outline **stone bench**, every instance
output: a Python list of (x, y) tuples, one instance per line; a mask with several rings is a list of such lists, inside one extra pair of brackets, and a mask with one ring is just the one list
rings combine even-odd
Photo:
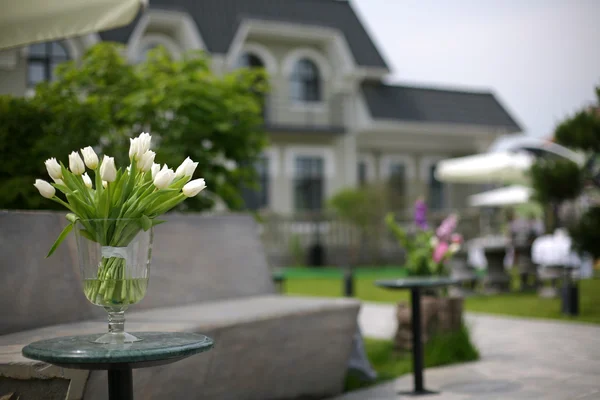
[[(355, 300), (283, 297), (275, 293), (254, 220), (246, 215), (205, 216), (191, 215), (168, 215), (168, 223), (156, 227), (149, 287), (147, 297), (127, 311), (126, 329), (130, 331), (183, 331), (205, 333), (215, 339), (215, 348), (210, 352), (162, 367), (134, 370), (134, 393), (139, 399), (194, 398), (228, 400), (274, 400), (327, 397), (341, 392), (351, 351), (359, 305)], [(3, 256), (0, 266), (4, 279), (0, 284), (0, 396), (15, 392), (23, 399), (107, 399), (106, 372), (68, 370), (25, 359), (20, 354), (22, 347), (32, 341), (58, 336), (101, 332), (106, 329), (105, 311), (85, 300), (79, 280), (75, 241), (70, 237), (50, 259), (44, 259), (45, 253), (66, 222), (62, 213), (0, 212), (0, 250)]]

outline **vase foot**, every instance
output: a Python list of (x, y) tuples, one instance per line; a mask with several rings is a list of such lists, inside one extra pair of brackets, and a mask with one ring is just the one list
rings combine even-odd
[(102, 344), (119, 344), (132, 343), (137, 342), (143, 340), (135, 336), (126, 332), (110, 332), (101, 336), (92, 342)]

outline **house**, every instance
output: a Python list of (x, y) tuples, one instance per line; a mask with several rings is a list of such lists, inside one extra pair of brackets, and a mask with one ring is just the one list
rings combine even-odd
[(85, 49), (100, 40), (115, 41), (127, 44), (127, 54), (132, 62), (142, 59), (150, 48), (162, 45), (176, 58), (187, 50), (202, 49), (211, 53), (213, 70), (220, 72), (244, 66), (266, 68), (273, 89), (266, 101), (265, 124), (271, 143), (257, 166), (262, 190), (246, 195), (248, 207), (284, 213), (322, 209), (327, 199), (341, 189), (371, 182), (389, 182), (406, 206), (419, 195), (425, 195), (433, 209), (462, 208), (470, 188), (438, 183), (433, 174), (435, 163), (442, 159), (484, 151), (498, 136), (522, 131), (520, 127), (492, 93), (386, 84), (384, 80), (391, 70), (355, 12), (350, 1), (334, 0), (151, 0), (148, 8), (126, 27), (54, 43), (35, 44), (29, 47), (0, 53), (0, 93), (25, 94), (30, 87), (41, 80), (52, 79), (53, 66), (67, 59), (80, 57)]

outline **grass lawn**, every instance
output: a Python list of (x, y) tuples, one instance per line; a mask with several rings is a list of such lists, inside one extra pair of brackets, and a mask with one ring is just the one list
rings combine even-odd
[[(357, 375), (349, 374), (346, 380), (345, 391), (354, 390), (392, 379), (405, 374), (412, 372), (412, 357), (410, 353), (400, 354), (394, 351), (392, 341), (378, 340), (365, 338), (365, 348), (372, 367), (379, 373), (376, 382), (364, 382)], [(479, 358), (479, 354), (470, 341), (467, 329), (463, 328), (460, 332), (433, 337), (425, 346), (425, 363), (427, 367), (439, 366), (477, 360)]]
[[(541, 298), (535, 293), (513, 293), (489, 296), (474, 296), (466, 299), (465, 306), (468, 311), (536, 318), (543, 318), (595, 323), (600, 324), (600, 279), (580, 280), (580, 315), (576, 317), (563, 316), (560, 311), (560, 299), (547, 299)], [(293, 268), (286, 271), (285, 293), (292, 295), (299, 295), (333, 297), (341, 297), (343, 293), (343, 285), (342, 274), (340, 270), (327, 268), (323, 269)], [(394, 291), (382, 289), (374, 286), (374, 281), (379, 279), (405, 277), (405, 272), (399, 268), (366, 268), (357, 270), (355, 281), (355, 296), (363, 301), (384, 302), (408, 301), (408, 291)]]

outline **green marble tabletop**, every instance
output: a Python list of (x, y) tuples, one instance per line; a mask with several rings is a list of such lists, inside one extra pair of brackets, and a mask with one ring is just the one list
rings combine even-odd
[(380, 280), (375, 282), (375, 285), (385, 288), (392, 289), (404, 289), (427, 288), (439, 287), (452, 285), (460, 283), (458, 279), (447, 277), (410, 277), (408, 278), (404, 278), (393, 280)]
[(112, 345), (98, 344), (93, 342), (100, 334), (60, 337), (34, 342), (24, 347), (22, 353), (24, 357), (70, 368), (89, 369), (108, 369), (120, 367), (137, 368), (168, 364), (195, 354), (210, 350), (213, 346), (213, 340), (206, 336), (194, 333), (172, 332), (135, 332), (135, 335), (143, 340), (128, 344)]

